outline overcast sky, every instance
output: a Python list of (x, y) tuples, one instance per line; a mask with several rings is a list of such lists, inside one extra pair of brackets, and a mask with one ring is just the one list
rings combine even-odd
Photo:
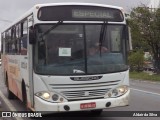
[(126, 11), (130, 11), (131, 9), (132, 8), (137, 6), (141, 4), (142, 3), (148, 5), (150, 0), (0, 0), (0, 32), (10, 23), (4, 20), (13, 21), (16, 19), (36, 4), (41, 3), (45, 3), (62, 2), (88, 2), (106, 4), (119, 6), (123, 7)]

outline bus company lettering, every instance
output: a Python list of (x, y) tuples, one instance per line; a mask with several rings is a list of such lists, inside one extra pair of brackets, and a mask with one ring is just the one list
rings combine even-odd
[(9, 59), (9, 62), (14, 64), (18, 64), (18, 61), (15, 59)]
[(10, 74), (11, 73), (16, 75), (16, 67), (14, 66), (9, 66), (10, 70)]
[(89, 77), (70, 77), (71, 80), (78, 81), (82, 81), (95, 80), (101, 79), (103, 76), (93, 76)]

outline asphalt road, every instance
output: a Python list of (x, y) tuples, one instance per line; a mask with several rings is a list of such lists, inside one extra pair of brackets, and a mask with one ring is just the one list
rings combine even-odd
[[(108, 113), (108, 112), (113, 111), (112, 114), (127, 114), (126, 110), (127, 111), (132, 111), (131, 114), (134, 110), (135, 113), (139, 113), (140, 114), (142, 112), (135, 112), (138, 111), (149, 111), (146, 113), (153, 113), (152, 115), (154, 116), (155, 113), (156, 116), (156, 112), (160, 110), (160, 83), (147, 82), (143, 81), (134, 80), (130, 80), (131, 94), (130, 101), (130, 105), (126, 107), (113, 108), (109, 109), (105, 109), (101, 116), (99, 117), (90, 116), (90, 112), (76, 112), (66, 113), (55, 115), (57, 116), (56, 118), (53, 114), (45, 116), (44, 116), (40, 119), (51, 120), (54, 118), (54, 120), (62, 120), (66, 119), (73, 120), (82, 120), (80, 119), (87, 120), (91, 120), (89, 119), (98, 120), (160, 120), (160, 117), (110, 117), (106, 117)], [(0, 99), (1, 103), (0, 107), (0, 111), (26, 111), (26, 110), (24, 106), (20, 101), (16, 99), (14, 100), (10, 100), (6, 99), (7, 97), (7, 90), (1, 77), (1, 71), (0, 74)], [(0, 118), (0, 120), (29, 120), (32, 118), (20, 118), (16, 117), (18, 118)], [(38, 120), (41, 118), (37, 118)], [(160, 113), (160, 112), (159, 112), (158, 116)]]

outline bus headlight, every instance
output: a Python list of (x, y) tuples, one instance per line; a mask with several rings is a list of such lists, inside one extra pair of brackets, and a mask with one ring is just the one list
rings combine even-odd
[(57, 101), (59, 98), (60, 97), (56, 94), (55, 93), (52, 97), (53, 101)]
[(58, 103), (63, 102), (67, 102), (67, 100), (62, 96), (54, 92), (50, 92), (42, 91), (43, 92), (39, 92), (35, 94), (36, 96), (42, 99), (50, 102), (54, 102)]
[(124, 86), (120, 86), (116, 88), (111, 90), (111, 91), (107, 93), (106, 97), (112, 97), (110, 98), (114, 97), (112, 98), (122, 96), (124, 94), (128, 91), (128, 86), (122, 85)]
[(46, 92), (40, 92), (36, 94), (37, 96), (43, 99), (48, 100), (50, 97), (50, 93)]

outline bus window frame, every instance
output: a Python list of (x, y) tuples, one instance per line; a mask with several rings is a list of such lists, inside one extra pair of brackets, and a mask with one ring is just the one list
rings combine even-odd
[[(124, 60), (126, 66), (127, 64), (127, 52), (126, 54), (125, 49), (127, 49), (126, 45), (126, 41), (127, 41), (126, 37), (122, 36), (124, 35), (122, 34), (120, 44), (124, 46), (123, 49), (121, 46), (121, 49), (117, 52), (119, 52), (123, 53), (123, 57), (126, 58)], [(79, 74), (73, 74), (75, 75), (71, 74), (66, 74), (68, 75), (62, 74), (43, 74), (36, 71), (35, 64), (35, 59), (34, 61), (33, 65), (34, 67), (33, 68), (36, 74), (43, 75), (57, 75), (68, 76), (72, 76), (77, 75), (78, 77)], [(102, 23), (65, 23), (61, 24), (61, 25), (65, 24), (63, 25), (87, 25), (85, 24), (93, 25), (91, 24), (95, 25), (104, 24)], [(123, 28), (122, 32), (124, 33), (125, 32), (125, 28), (127, 25), (123, 23), (113, 24), (115, 23), (110, 23), (106, 25), (119, 25), (123, 26)], [(36, 28), (37, 28), (38, 25), (46, 25), (47, 24), (47, 25), (51, 24), (49, 25), (55, 24), (57, 23), (40, 23), (41, 24), (37, 24), (33, 27)], [(122, 72), (128, 70), (128, 68), (122, 71), (120, 71), (108, 72), (107, 74), (112, 73)], [(88, 74), (84, 73), (86, 74), (80, 74), (82, 75), (92, 75), (94, 74), (90, 74), (86, 73)], [(106, 74), (107, 73), (100, 73), (102, 74)], [(35, 51), (33, 51), (34, 55), (35, 53)], [(113, 51), (111, 51), (114, 53), (117, 53)], [(123, 37), (125, 39), (122, 40)], [(109, 43), (110, 45), (110, 40)], [(34, 49), (35, 50), (35, 46)], [(35, 55), (33, 56), (35, 57)], [(36, 58), (34, 58), (32, 58), (34, 59)]]

